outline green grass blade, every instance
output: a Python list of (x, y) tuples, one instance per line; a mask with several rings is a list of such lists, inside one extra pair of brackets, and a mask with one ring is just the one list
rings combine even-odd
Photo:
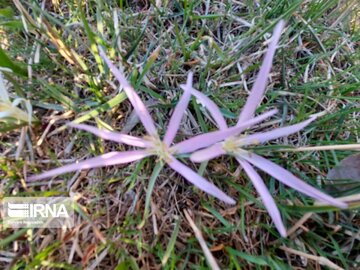
[(180, 220), (178, 219), (176, 219), (175, 227), (171, 236), (170, 240), (164, 255), (161, 261), (162, 266), (165, 266), (167, 262), (170, 257), (175, 245), (177, 237), (179, 232), (180, 226)]
[(27, 70), (23, 68), (19, 65), (11, 60), (2, 48), (0, 46), (0, 66), (3, 67), (11, 69), (12, 71), (18, 75), (26, 77), (28, 76)]
[(150, 204), (152, 192), (154, 188), (156, 180), (159, 175), (160, 172), (164, 165), (165, 164), (161, 161), (158, 161), (153, 170), (152, 174), (149, 180), (148, 188), (146, 194), (145, 203), (145, 207), (144, 212), (143, 219), (140, 225), (139, 224), (139, 228), (142, 228), (145, 224), (147, 218), (148, 218), (150, 210)]

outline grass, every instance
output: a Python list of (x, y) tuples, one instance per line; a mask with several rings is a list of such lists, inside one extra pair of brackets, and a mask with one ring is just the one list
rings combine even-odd
[[(359, 200), (352, 203), (350, 210), (340, 211), (331, 207), (314, 206), (311, 200), (263, 175), (279, 207), (288, 228), (295, 228), (288, 238), (280, 238), (248, 178), (238, 169), (235, 161), (229, 158), (220, 158), (195, 168), (238, 201), (236, 206), (230, 208), (187, 184), (180, 176), (165, 168), (158, 173), (153, 160), (146, 160), (138, 163), (65, 175), (31, 185), (25, 185), (24, 173), (30, 174), (112, 150), (124, 150), (122, 146), (100, 140), (89, 134), (64, 128), (66, 121), (84, 122), (141, 135), (143, 131), (133, 113), (124, 93), (119, 91), (114, 79), (99, 59), (96, 43), (106, 47), (112, 59), (120, 65), (149, 107), (161, 133), (165, 130), (170, 112), (176, 105), (188, 70), (195, 71), (195, 86), (208, 95), (220, 106), (229, 123), (233, 124), (243, 105), (261, 63), (269, 32), (280, 18), (287, 20), (287, 27), (281, 39), (266, 96), (257, 113), (274, 106), (280, 110), (274, 125), (281, 125), (306, 119), (309, 115), (322, 113), (322, 117), (300, 133), (256, 149), (303, 179), (337, 197), (360, 193), (360, 187), (349, 180), (340, 186), (325, 180), (327, 172), (344, 158), (355, 152), (350, 150), (293, 152), (277, 150), (285, 145), (290, 147), (353, 144), (359, 142), (360, 49), (359, 6), (353, 1), (322, 0), (318, 1), (133, 1), (47, 1), (43, 7), (36, 2), (13, 0), (6, 9), (0, 9), (1, 65), (13, 69), (13, 73), (4, 73), (9, 84), (11, 97), (17, 96), (31, 101), (34, 115), (42, 123), (1, 134), (0, 151), (0, 195), (39, 196), (72, 195), (78, 198), (78, 226), (69, 231), (49, 229), (39, 230), (16, 230), (0, 228), (0, 268), (7, 269), (209, 269), (206, 258), (184, 214), (184, 210), (188, 211), (222, 269), (319, 269), (320, 265), (326, 269), (359, 269)], [(188, 110), (177, 140), (215, 128), (206, 111), (194, 99)], [(269, 128), (259, 125), (259, 131)]]

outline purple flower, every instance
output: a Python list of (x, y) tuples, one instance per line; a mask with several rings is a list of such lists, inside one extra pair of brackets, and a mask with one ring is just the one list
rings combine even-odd
[(102, 49), (99, 48), (100, 54), (122, 86), (134, 108), (148, 135), (142, 138), (132, 136), (98, 129), (94, 127), (82, 124), (69, 124), (70, 126), (90, 132), (101, 138), (140, 148), (142, 150), (137, 150), (122, 152), (112, 152), (96, 157), (48, 171), (41, 174), (29, 177), (27, 181), (34, 181), (78, 170), (94, 168), (127, 163), (145, 158), (149, 156), (156, 156), (198, 188), (229, 204), (234, 204), (235, 201), (214, 185), (182, 163), (174, 157), (175, 154), (192, 152), (200, 147), (207, 147), (226, 138), (237, 134), (242, 130), (265, 119), (269, 114), (261, 115), (232, 128), (221, 131), (210, 132), (205, 134), (199, 135), (178, 144), (172, 145), (173, 140), (178, 130), (182, 117), (191, 97), (192, 81), (192, 73), (189, 73), (186, 85), (180, 85), (184, 92), (173, 113), (163, 140), (159, 138), (154, 122), (144, 104), (133, 88), (122, 74), (107, 57)]
[[(274, 163), (256, 154), (245, 150), (244, 147), (251, 145), (255, 145), (292, 134), (299, 131), (316, 119), (311, 117), (310, 119), (294, 125), (275, 129), (270, 131), (256, 133), (246, 136), (230, 136), (223, 141), (215, 144), (205, 149), (200, 150), (192, 154), (190, 158), (195, 162), (201, 162), (226, 154), (230, 155), (235, 157), (250, 179), (263, 200), (264, 205), (268, 211), (276, 227), (282, 236), (286, 237), (286, 230), (275, 202), (263, 181), (253, 167), (254, 166), (266, 172), (273, 177), (288, 186), (317, 200), (323, 201), (340, 208), (346, 208), (347, 204), (321, 192), (315, 188), (304, 182), (286, 170)], [(246, 103), (240, 115), (236, 126), (240, 127), (242, 123), (247, 122), (254, 117), (255, 111), (263, 96), (267, 85), (267, 80), (271, 67), (277, 44), (280, 38), (282, 30), (285, 22), (281, 21), (275, 26), (272, 39), (260, 70)], [(219, 127), (219, 129), (224, 131), (228, 130), (226, 122), (217, 105), (205, 95), (193, 88), (192, 87), (191, 92), (207, 109)]]
[[(297, 132), (316, 119), (312, 118), (298, 124), (265, 132), (257, 133), (244, 137), (237, 136), (243, 131), (261, 122), (277, 113), (277, 110), (270, 110), (258, 116), (254, 116), (257, 105), (261, 102), (267, 83), (267, 78), (271, 68), (273, 56), (284, 25), (282, 20), (275, 28), (271, 42), (258, 76), (250, 95), (239, 118), (237, 125), (229, 128), (224, 118), (216, 104), (202, 93), (192, 87), (192, 73), (188, 74), (186, 85), (179, 86), (185, 91), (172, 115), (163, 139), (161, 140), (157, 132), (154, 122), (145, 106), (133, 88), (122, 74), (107, 57), (103, 50), (99, 48), (100, 54), (124, 89), (147, 133), (143, 138), (98, 129), (91, 126), (80, 124), (70, 124), (70, 126), (90, 132), (104, 139), (140, 148), (141, 149), (123, 152), (112, 152), (74, 164), (67, 165), (38, 175), (29, 177), (28, 181), (34, 181), (73, 171), (127, 163), (151, 156), (155, 156), (200, 189), (217, 198), (229, 204), (235, 204), (234, 200), (214, 185), (175, 158), (177, 154), (192, 153), (191, 159), (196, 162), (204, 161), (221, 155), (228, 154), (235, 156), (239, 163), (244, 169), (262, 198), (267, 209), (281, 235), (286, 237), (286, 230), (282, 222), (279, 210), (264, 183), (251, 164), (261, 169), (285, 184), (315, 199), (327, 202), (338, 207), (345, 208), (346, 204), (323, 193), (302, 181), (283, 168), (268, 160), (244, 149), (248, 145), (261, 143)], [(219, 131), (210, 132), (196, 136), (176, 144), (172, 143), (192, 94), (207, 108), (219, 127)]]

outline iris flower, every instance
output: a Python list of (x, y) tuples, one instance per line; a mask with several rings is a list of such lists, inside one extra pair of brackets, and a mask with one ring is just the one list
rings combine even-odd
[[(238, 162), (250, 179), (259, 194), (277, 229), (282, 236), (286, 237), (286, 230), (281, 218), (280, 213), (273, 198), (260, 176), (253, 167), (254, 166), (262, 170), (284, 184), (300, 192), (317, 200), (325, 202), (340, 208), (346, 208), (347, 204), (321, 192), (315, 188), (301, 180), (285, 169), (267, 159), (245, 149), (246, 146), (255, 145), (292, 134), (298, 132), (316, 119), (314, 117), (297, 124), (279, 128), (265, 132), (260, 132), (245, 136), (230, 136), (223, 141), (215, 144), (207, 148), (194, 152), (189, 158), (195, 162), (203, 162), (219, 156), (227, 154), (235, 157)], [(239, 117), (236, 127), (240, 126), (245, 122), (253, 118), (257, 107), (263, 97), (267, 84), (267, 80), (271, 67), (277, 44), (279, 40), (285, 23), (281, 20), (276, 26), (273, 33), (272, 39), (256, 80), (244, 107)], [(207, 109), (217, 124), (220, 130), (226, 131), (228, 128), (224, 118), (216, 104), (206, 96), (192, 87), (191, 92)]]
[(70, 126), (87, 131), (103, 139), (117, 142), (123, 144), (140, 148), (139, 150), (135, 150), (122, 152), (111, 152), (73, 164), (71, 164), (29, 177), (27, 181), (35, 181), (74, 171), (128, 163), (142, 159), (151, 156), (155, 156), (160, 160), (165, 163), (195, 186), (209, 194), (229, 204), (235, 204), (234, 200), (210, 182), (176, 159), (174, 155), (187, 153), (191, 153), (195, 149), (203, 148), (225, 139), (229, 136), (236, 135), (242, 130), (262, 121), (274, 113), (272, 111), (265, 113), (248, 121), (245, 121), (236, 127), (230, 128), (224, 131), (216, 131), (196, 136), (188, 140), (172, 145), (173, 141), (178, 130), (183, 115), (187, 107), (191, 97), (192, 81), (193, 76), (191, 72), (188, 75), (186, 85), (180, 86), (184, 91), (171, 117), (163, 139), (161, 140), (159, 136), (153, 120), (141, 99), (130, 84), (123, 75), (106, 56), (103, 50), (99, 47), (100, 55), (108, 65), (111, 71), (120, 83), (146, 131), (147, 135), (141, 138), (115, 132), (98, 129), (92, 126), (81, 124), (69, 124)]

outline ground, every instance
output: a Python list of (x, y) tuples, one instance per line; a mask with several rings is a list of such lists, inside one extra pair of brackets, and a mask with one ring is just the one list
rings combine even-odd
[[(31, 127), (24, 123), (1, 133), (0, 152), (0, 196), (72, 196), (78, 204), (76, 227), (70, 230), (54, 229), (11, 229), (0, 226), (0, 269), (210, 269), (209, 265), (184, 211), (188, 213), (201, 233), (221, 269), (360, 269), (359, 200), (352, 202), (349, 211), (313, 205), (313, 200), (284, 186), (265, 174), (261, 174), (275, 199), (290, 235), (286, 238), (280, 237), (251, 182), (231, 157), (222, 157), (200, 165), (194, 164), (184, 157), (183, 161), (237, 200), (237, 204), (230, 207), (198, 190), (166, 166), (158, 175), (150, 199), (150, 216), (144, 219), (145, 199), (149, 189), (149, 179), (158, 160), (149, 158), (137, 163), (71, 173), (30, 184), (25, 181), (27, 176), (110, 151), (128, 149), (121, 145), (100, 139), (86, 132), (64, 128), (64, 124), (72, 120), (141, 136), (144, 130), (134, 115), (133, 108), (106, 66), (99, 57), (96, 44), (105, 47), (111, 59), (120, 66), (150, 110), (162, 135), (182, 92), (179, 85), (185, 82), (188, 71), (194, 71), (194, 86), (217, 103), (230, 125), (234, 123), (245, 102), (260, 66), (274, 25), (282, 18), (287, 22), (275, 58), (266, 95), (256, 113), (272, 108), (280, 110), (270, 125), (258, 125), (257, 130), (299, 122), (314, 114), (319, 115), (319, 119), (299, 133), (254, 149), (312, 185), (335, 197), (354, 196), (360, 192), (360, 185), (355, 181), (335, 182), (326, 180), (327, 172), (354, 151), (350, 150), (308, 151), (277, 151), (285, 146), (328, 146), (359, 143), (360, 55), (359, 7), (356, 1), (321, 0), (317, 1), (176, 1), (157, 0), (127, 1), (12, 1), (0, 9), (1, 65), (12, 69), (13, 73), (3, 72), (10, 98), (21, 97), (30, 101), (34, 118)], [(175, 140), (180, 141), (193, 135), (217, 129), (207, 111), (193, 98)]]

